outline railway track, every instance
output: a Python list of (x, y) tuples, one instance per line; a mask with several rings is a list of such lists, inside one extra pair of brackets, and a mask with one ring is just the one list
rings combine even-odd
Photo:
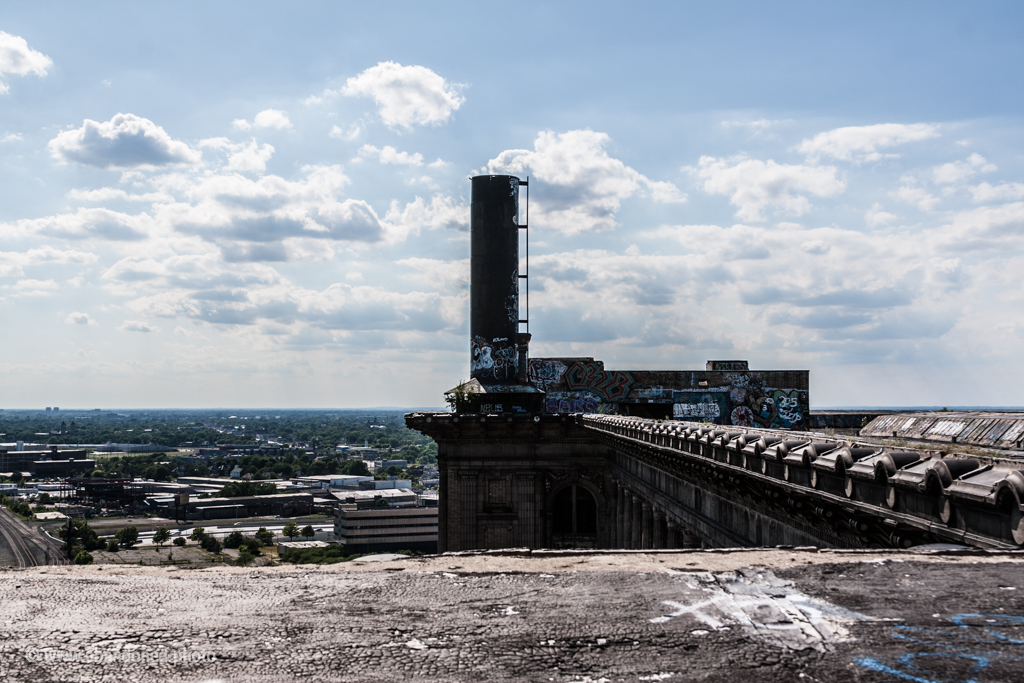
[[(44, 564), (66, 564), (59, 551), (49, 540), (42, 537), (37, 538), (30, 527), (15, 517), (6, 509), (0, 507), (0, 534), (12, 557), (14, 566), (22, 568)], [(44, 558), (42, 562), (38, 561), (40, 557)]]

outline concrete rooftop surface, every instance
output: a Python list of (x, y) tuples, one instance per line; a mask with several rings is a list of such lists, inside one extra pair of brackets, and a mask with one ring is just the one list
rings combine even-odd
[(297, 567), (183, 569), (179, 567), (63, 566), (0, 571), (0, 680), (7, 681), (362, 681), (795, 681), (1020, 681), (1024, 656), (1024, 554), (1019, 551), (821, 551), (799, 548), (760, 550), (457, 553), (400, 560)]

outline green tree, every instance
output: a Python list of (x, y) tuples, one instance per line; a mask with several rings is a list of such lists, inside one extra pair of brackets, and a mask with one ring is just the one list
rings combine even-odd
[(301, 535), (307, 539), (311, 539), (315, 536), (316, 532), (312, 525), (307, 525), (301, 529)]
[(380, 497), (375, 500), (374, 507), (379, 508), (386, 508), (391, 506), (387, 498), (383, 497)]
[(244, 566), (254, 563), (255, 557), (246, 547), (239, 551), (239, 555), (235, 563), (240, 566)]
[(170, 539), (170, 531), (164, 526), (160, 526), (155, 532), (153, 538), (153, 542), (159, 546), (161, 546), (165, 543)]
[(240, 530), (233, 530), (226, 538), (223, 543), (224, 547), (231, 549), (236, 549), (240, 547), (245, 538)]
[(180, 546), (184, 546), (186, 545), (186, 541), (184, 537), (179, 536), (174, 539), (173, 544), (180, 547)]
[(115, 537), (120, 545), (129, 548), (138, 541), (139, 533), (137, 527), (133, 526), (129, 526), (118, 530), (115, 535)]
[(255, 534), (255, 539), (263, 546), (269, 546), (273, 544), (274, 534), (265, 527), (260, 527)]
[(370, 476), (371, 474), (364, 460), (347, 460), (342, 465), (340, 469), (340, 474), (346, 475), (365, 476)]
[(461, 379), (459, 385), (445, 393), (445, 400), (451, 412), (459, 413), (466, 412), (470, 409), (470, 404), (471, 392), (468, 390), (467, 383)]
[(190, 540), (201, 542), (206, 536), (205, 528), (201, 527), (194, 527), (190, 536)]
[(61, 526), (59, 533), (60, 538), (65, 541), (65, 550), (69, 557), (73, 557), (72, 549), (77, 546), (76, 540), (81, 541), (81, 547), (88, 551), (101, 549), (105, 546), (105, 542), (101, 540), (93, 529), (83, 520), (77, 520), (71, 519), (68, 523)]
[(118, 552), (120, 548), (116, 539), (110, 539), (106, 547), (106, 552)]
[(74, 561), (75, 564), (80, 565), (93, 564), (93, 557), (88, 551), (82, 550), (75, 556)]
[(263, 483), (246, 481), (233, 481), (224, 486), (218, 494), (221, 497), (235, 497), (278, 494), (278, 490), (275, 484), (268, 482)]
[(219, 541), (211, 535), (206, 535), (201, 542), (201, 547), (207, 551), (216, 554), (220, 554), (222, 546)]
[(282, 530), (282, 534), (289, 537), (289, 539), (293, 539), (300, 534), (299, 528), (296, 522), (293, 521), (288, 523), (284, 526)]

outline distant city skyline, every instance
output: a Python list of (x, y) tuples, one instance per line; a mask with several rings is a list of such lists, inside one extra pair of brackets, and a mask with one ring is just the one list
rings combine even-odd
[(1024, 378), (1024, 167), (1023, 8), (1015, 3), (861, 3), (855, 6), (665, 3), (522, 3), (515, 6), (303, 3), (131, 4), (8, 7), (0, 24), (0, 309), (4, 324), (0, 407), (303, 409), (443, 405), (442, 392), (468, 376), (468, 176), (482, 172), (531, 176), (531, 355), (594, 356), (613, 369), (702, 369), (708, 359), (746, 359), (757, 369), (811, 369), (811, 406), (1019, 406)]

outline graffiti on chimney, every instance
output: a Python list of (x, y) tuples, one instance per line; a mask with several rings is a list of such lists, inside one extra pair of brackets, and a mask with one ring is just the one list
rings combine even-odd
[(516, 344), (509, 342), (508, 338), (495, 338), (488, 342), (484, 337), (476, 336), (472, 342), (471, 376), (478, 379), (502, 381), (516, 378), (518, 374), (518, 349)]

